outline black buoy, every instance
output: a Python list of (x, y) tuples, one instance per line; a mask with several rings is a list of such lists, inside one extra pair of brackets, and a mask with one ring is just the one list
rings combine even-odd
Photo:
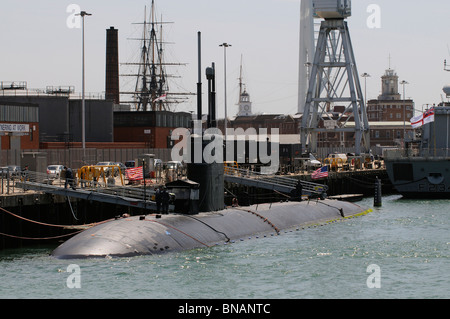
[(374, 207), (381, 207), (382, 205), (382, 188), (381, 181), (377, 176), (376, 178), (374, 196)]

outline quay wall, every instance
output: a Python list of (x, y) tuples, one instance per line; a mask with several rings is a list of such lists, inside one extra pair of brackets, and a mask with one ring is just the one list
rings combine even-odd
[(137, 215), (143, 212), (139, 209), (104, 203), (76, 199), (70, 198), (70, 203), (68, 198), (62, 196), (28, 191), (25, 193), (16, 193), (12, 195), (1, 195), (0, 198), (1, 203), (0, 208), (0, 250), (10, 248), (15, 248), (39, 245), (57, 245), (62, 241), (66, 240), (82, 229), (75, 227), (63, 227), (66, 226), (76, 226), (99, 222), (127, 213), (131, 215)]

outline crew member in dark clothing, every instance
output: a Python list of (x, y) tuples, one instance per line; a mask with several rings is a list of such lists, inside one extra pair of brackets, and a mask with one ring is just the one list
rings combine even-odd
[(68, 185), (70, 187), (74, 190), (76, 189), (74, 185), (74, 179), (73, 172), (71, 168), (64, 167), (65, 171), (66, 169), (65, 176), (65, 188), (66, 190)]
[(157, 206), (157, 213), (159, 214), (161, 210), (162, 196), (161, 191), (161, 187), (160, 187), (156, 189), (155, 195), (155, 199)]
[(168, 193), (166, 188), (164, 186), (162, 193), (161, 192), (162, 208), (162, 213), (164, 214), (168, 214), (169, 199), (170, 199), (169, 193)]

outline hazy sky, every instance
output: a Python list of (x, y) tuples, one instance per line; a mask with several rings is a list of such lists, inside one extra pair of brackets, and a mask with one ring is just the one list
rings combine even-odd
[[(244, 81), (252, 99), (254, 112), (295, 114), (297, 110), (297, 100), (300, 0), (156, 0), (157, 16), (174, 23), (165, 27), (167, 41), (174, 42), (166, 47), (167, 61), (188, 63), (184, 67), (171, 68), (168, 72), (181, 76), (171, 87), (174, 91), (196, 92), (197, 74), (197, 32), (202, 31), (202, 74), (206, 67), (215, 61), (217, 73), (217, 94), (218, 116), (223, 118), (223, 49), (218, 44), (225, 42), (232, 44), (227, 50), (227, 66), (228, 116), (237, 113), (238, 83), (241, 54), (243, 58)], [(149, 8), (152, 0), (2, 0), (2, 8), (0, 12), (0, 81), (27, 81), (29, 88), (43, 88), (47, 86), (74, 85), (77, 92), (81, 91), (81, 29), (67, 27), (67, 19), (71, 13), (66, 11), (69, 4), (76, 4), (93, 15), (86, 18), (86, 91), (95, 93), (105, 91), (105, 47), (106, 29), (113, 26), (119, 30), (120, 62), (135, 61), (139, 54), (139, 42), (126, 39), (141, 36), (140, 26), (131, 23), (143, 21), (145, 4)], [(450, 2), (446, 0), (435, 0), (426, 2), (415, 0), (353, 0), (352, 5), (352, 16), (348, 20), (359, 73), (368, 72), (372, 77), (367, 80), (367, 99), (376, 98), (380, 92), (381, 82), (380, 77), (388, 66), (388, 58), (391, 54), (391, 67), (396, 70), (400, 78), (410, 83), (406, 88), (406, 96), (414, 99), (417, 109), (421, 109), (423, 104), (440, 102), (442, 93), (442, 87), (450, 81), (450, 73), (443, 71), (443, 61), (450, 58), (449, 48), (450, 40)], [(368, 28), (367, 19), (372, 15), (366, 11), (370, 4), (377, 4), (381, 11), (380, 28)], [(185, 111), (196, 110), (196, 100), (193, 96), (188, 103), (177, 106), (176, 110)], [(135, 85), (128, 78), (121, 78), (121, 87), (124, 91)], [(203, 79), (203, 93), (207, 88), (207, 80)], [(121, 66), (121, 74), (130, 72)]]

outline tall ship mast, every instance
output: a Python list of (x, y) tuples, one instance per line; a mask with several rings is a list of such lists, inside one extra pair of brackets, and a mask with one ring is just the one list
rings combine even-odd
[(131, 100), (125, 101), (134, 105), (136, 111), (172, 111), (171, 104), (175, 103), (179, 103), (186, 98), (184, 93), (177, 93), (169, 92), (168, 78), (173, 76), (167, 73), (166, 66), (186, 65), (182, 63), (169, 63), (164, 60), (164, 48), (163, 35), (163, 25), (173, 22), (157, 21), (155, 9), (154, 0), (152, 0), (149, 21), (147, 19), (146, 7), (144, 14), (144, 21), (136, 24), (143, 24), (142, 38), (135, 38), (131, 39), (141, 41), (140, 58), (138, 62), (121, 63), (121, 64), (137, 67), (137, 72), (130, 74), (123, 74), (120, 76), (130, 76), (136, 78), (134, 91), (130, 92), (121, 92), (121, 94), (131, 95)]

